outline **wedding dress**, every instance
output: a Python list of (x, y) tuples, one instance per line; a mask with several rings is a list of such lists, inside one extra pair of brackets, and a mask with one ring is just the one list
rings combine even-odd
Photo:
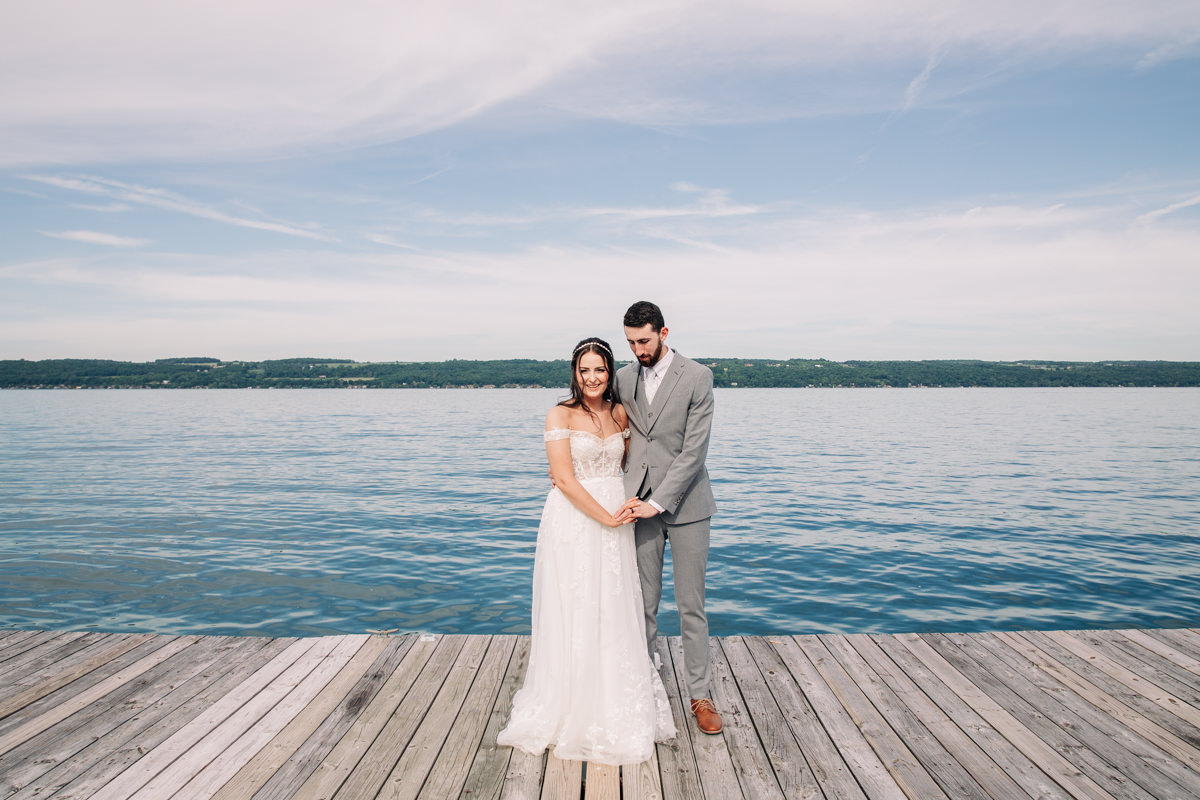
[[(642, 596), (636, 563), (633, 524), (610, 529), (584, 514), (556, 487), (547, 498), (538, 533), (534, 566), (531, 649), (524, 685), (515, 696), (509, 724), (498, 736), (498, 743), (538, 755), (549, 746), (559, 759), (612, 764), (635, 764), (651, 758), (655, 742), (671, 739), (676, 733), (664, 687), (647, 654)], [(624, 441), (620, 432), (604, 439), (586, 431), (546, 430), (545, 441), (569, 439), (574, 475), (603, 507), (614, 512), (625, 500), (621, 469)]]

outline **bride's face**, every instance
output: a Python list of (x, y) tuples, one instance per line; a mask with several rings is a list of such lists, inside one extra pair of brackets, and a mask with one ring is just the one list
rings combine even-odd
[(581, 388), (585, 397), (591, 400), (602, 398), (608, 385), (609, 379), (609, 373), (602, 356), (593, 352), (589, 352), (582, 355), (577, 363), (576, 370), (576, 381)]

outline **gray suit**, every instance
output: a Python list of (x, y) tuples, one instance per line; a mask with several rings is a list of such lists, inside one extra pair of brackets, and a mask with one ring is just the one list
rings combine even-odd
[(648, 405), (640, 365), (635, 361), (616, 372), (618, 395), (628, 414), (632, 433), (625, 482), (626, 495), (654, 501), (665, 510), (654, 518), (638, 520), (635, 529), (638, 564), (645, 608), (648, 646), (653, 652), (657, 631), (657, 614), (662, 592), (662, 572), (666, 541), (671, 541), (675, 596), (680, 616), (689, 698), (709, 697), (711, 679), (707, 618), (704, 608), (706, 571), (711, 517), (716, 508), (705, 464), (714, 408), (711, 370), (675, 352), (669, 367), (656, 392), (653, 403)]

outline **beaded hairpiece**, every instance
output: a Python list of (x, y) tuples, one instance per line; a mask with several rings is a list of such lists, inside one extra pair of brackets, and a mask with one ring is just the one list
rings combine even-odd
[(613, 355), (611, 351), (603, 342), (597, 341), (590, 341), (579, 345), (573, 352), (573, 356), (579, 353), (579, 351), (591, 346), (596, 346), (608, 353), (610, 357)]

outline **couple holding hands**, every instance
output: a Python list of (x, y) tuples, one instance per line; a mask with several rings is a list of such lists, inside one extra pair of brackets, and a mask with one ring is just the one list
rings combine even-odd
[(680, 616), (688, 697), (700, 731), (717, 734), (723, 724), (711, 700), (708, 628), (704, 605), (710, 521), (715, 505), (705, 465), (714, 405), (710, 370), (668, 348), (665, 320), (657, 305), (644, 301), (633, 304), (623, 318), (626, 339), (637, 361), (616, 371), (612, 348), (598, 337), (581, 341), (572, 355), (571, 395), (548, 412), (544, 437), (554, 486), (547, 499), (538, 532), (533, 578), (532, 643), (524, 685), (516, 695), (507, 727), (499, 734), (498, 743), (538, 754), (551, 747), (558, 758), (617, 765), (639, 763), (651, 757), (655, 742), (673, 739), (676, 727), (657, 666), (656, 637), (665, 547), (671, 545), (675, 596)]

